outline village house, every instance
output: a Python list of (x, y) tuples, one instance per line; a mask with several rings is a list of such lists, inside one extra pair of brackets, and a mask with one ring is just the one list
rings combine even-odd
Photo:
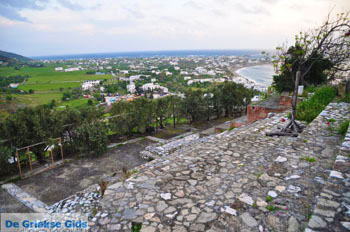
[(83, 82), (82, 87), (83, 90), (89, 90), (96, 86), (100, 84), (100, 82), (102, 81), (98, 80), (89, 81), (91, 80)]

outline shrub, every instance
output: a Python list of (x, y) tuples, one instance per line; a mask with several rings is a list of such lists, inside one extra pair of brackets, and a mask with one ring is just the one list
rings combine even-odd
[(309, 123), (314, 120), (325, 107), (334, 99), (335, 95), (335, 91), (333, 87), (328, 86), (324, 86), (317, 89), (316, 90), (314, 95), (309, 99), (298, 104), (296, 118), (299, 120), (305, 121)]
[(348, 129), (350, 121), (349, 120), (345, 120), (347, 121), (341, 123), (338, 128), (337, 131), (338, 133), (344, 136), (345, 136), (346, 133)]
[(350, 103), (350, 94), (349, 93), (347, 94), (342, 98), (337, 102), (343, 102)]
[(10, 149), (6, 147), (0, 147), (0, 176), (4, 177), (9, 175), (16, 170), (16, 163), (14, 159), (13, 158), (13, 163), (9, 163), (9, 159), (11, 159), (13, 151)]

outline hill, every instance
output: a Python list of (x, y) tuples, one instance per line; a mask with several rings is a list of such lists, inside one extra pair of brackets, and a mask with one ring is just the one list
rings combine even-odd
[(24, 62), (32, 60), (28, 58), (17, 54), (3, 51), (0, 50), (0, 59), (1, 61), (5, 61), (7, 62), (11, 60), (15, 60)]

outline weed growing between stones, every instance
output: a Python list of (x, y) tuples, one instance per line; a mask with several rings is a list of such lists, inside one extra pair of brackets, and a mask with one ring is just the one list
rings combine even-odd
[(300, 159), (298, 160), (302, 161), (306, 160), (306, 161), (311, 163), (316, 162), (316, 159), (313, 157), (307, 156), (305, 157), (300, 157)]
[(142, 223), (140, 223), (132, 222), (132, 227), (131, 232), (140, 232), (142, 227)]
[(271, 196), (266, 196), (266, 202), (271, 202), (273, 199)]
[(109, 183), (109, 181), (103, 180), (102, 179), (99, 183), (100, 189), (101, 199), (104, 195), (105, 191), (106, 190)]
[(124, 168), (123, 166), (122, 171), (125, 177), (125, 180), (130, 178), (130, 177), (132, 173), (130, 171), (129, 172), (125, 166)]
[(272, 205), (267, 205), (266, 208), (269, 212), (270, 210), (270, 212), (279, 210), (280, 209)]
[(342, 122), (339, 126), (337, 130), (337, 132), (343, 136), (345, 136), (346, 133), (348, 129), (350, 121), (349, 120), (345, 120), (347, 121)]

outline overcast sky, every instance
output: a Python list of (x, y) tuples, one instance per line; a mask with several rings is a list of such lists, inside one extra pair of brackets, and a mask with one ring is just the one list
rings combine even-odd
[(300, 31), (312, 28), (322, 23), (329, 10), (334, 8), (333, 13), (350, 10), (350, 0), (97, 0), (0, 0), (0, 50), (13, 52), (28, 56), (112, 52), (158, 50), (205, 49), (272, 49), (286, 41), (293, 42), (294, 35)]

